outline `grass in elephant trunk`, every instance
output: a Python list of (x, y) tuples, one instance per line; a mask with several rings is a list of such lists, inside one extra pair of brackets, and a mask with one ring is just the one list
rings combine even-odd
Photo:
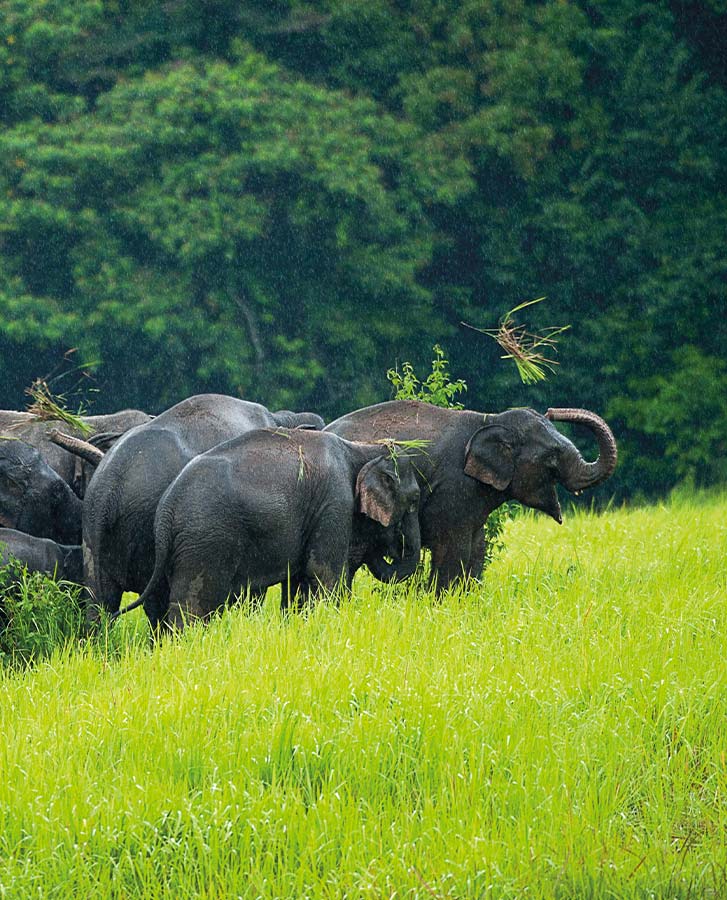
[(34, 669), (1, 677), (0, 882), (8, 896), (205, 897), (560, 897), (619, 898), (723, 896), (727, 893), (727, 763), (727, 671), (723, 664), (727, 614), (725, 570), (727, 497), (679, 500), (649, 509), (569, 514), (562, 526), (528, 513), (507, 524), (507, 551), (488, 568), (482, 581), (435, 600), (416, 579), (393, 589), (363, 577), (342, 604), (321, 603), (306, 615), (280, 616), (273, 590), (260, 613), (235, 609), (152, 650), (145, 644), (143, 612), (133, 613), (98, 644), (64, 648)]

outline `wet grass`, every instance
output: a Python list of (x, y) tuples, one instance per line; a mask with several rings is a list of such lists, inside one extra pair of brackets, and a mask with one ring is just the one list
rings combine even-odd
[(543, 517), (524, 515), (507, 525), (506, 551), (477, 583), (436, 602), (416, 581), (391, 591), (364, 577), (340, 607), (323, 603), (306, 616), (281, 617), (271, 596), (260, 613), (236, 608), (210, 624), (150, 650), (141, 610), (96, 643), (68, 639), (32, 665), (6, 667), (0, 678), (0, 888), (6, 897), (243, 898), (660, 898), (727, 896), (727, 671), (723, 660), (727, 621), (727, 498), (713, 497), (602, 515), (570, 514), (562, 529)]

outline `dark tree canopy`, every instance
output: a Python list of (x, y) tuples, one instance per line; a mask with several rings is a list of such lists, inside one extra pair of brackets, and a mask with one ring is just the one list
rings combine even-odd
[[(726, 173), (727, 80), (723, 50), (727, 19), (724, 3), (577, 2), (374, 0), (123, 3), (107, 0), (7, 0), (0, 28), (0, 406), (19, 407), (31, 378), (51, 370), (69, 347), (97, 365), (98, 409), (136, 405), (155, 412), (196, 391), (223, 391), (278, 406), (313, 408), (328, 417), (389, 396), (386, 368), (405, 358), (426, 369), (436, 340), (447, 346), (453, 373), (468, 381), (467, 405), (488, 411), (512, 405), (587, 405), (610, 418), (622, 443), (621, 493), (660, 494), (684, 479), (706, 486), (725, 480), (727, 423), (725, 407)], [(523, 387), (492, 341), (459, 323), (493, 327), (502, 314), (523, 300), (544, 295), (549, 299), (526, 313), (532, 327), (571, 323), (560, 345), (560, 372), (539, 387)]]

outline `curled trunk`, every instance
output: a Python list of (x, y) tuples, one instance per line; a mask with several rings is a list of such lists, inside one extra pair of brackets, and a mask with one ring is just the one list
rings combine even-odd
[(566, 408), (550, 408), (545, 415), (552, 421), (564, 421), (584, 425), (593, 432), (598, 442), (599, 456), (594, 462), (586, 462), (578, 451), (563, 463), (559, 480), (566, 489), (574, 493), (594, 487), (609, 478), (615, 469), (617, 460), (617, 448), (614, 436), (606, 422), (593, 412), (584, 409)]

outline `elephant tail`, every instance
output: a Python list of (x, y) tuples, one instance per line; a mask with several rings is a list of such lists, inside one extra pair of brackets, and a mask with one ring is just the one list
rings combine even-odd
[(156, 589), (165, 576), (166, 563), (168, 559), (171, 529), (160, 504), (155, 523), (155, 566), (151, 577), (143, 591), (136, 600), (114, 612), (110, 617), (110, 622), (114, 622), (119, 616), (132, 611), (144, 605)]

